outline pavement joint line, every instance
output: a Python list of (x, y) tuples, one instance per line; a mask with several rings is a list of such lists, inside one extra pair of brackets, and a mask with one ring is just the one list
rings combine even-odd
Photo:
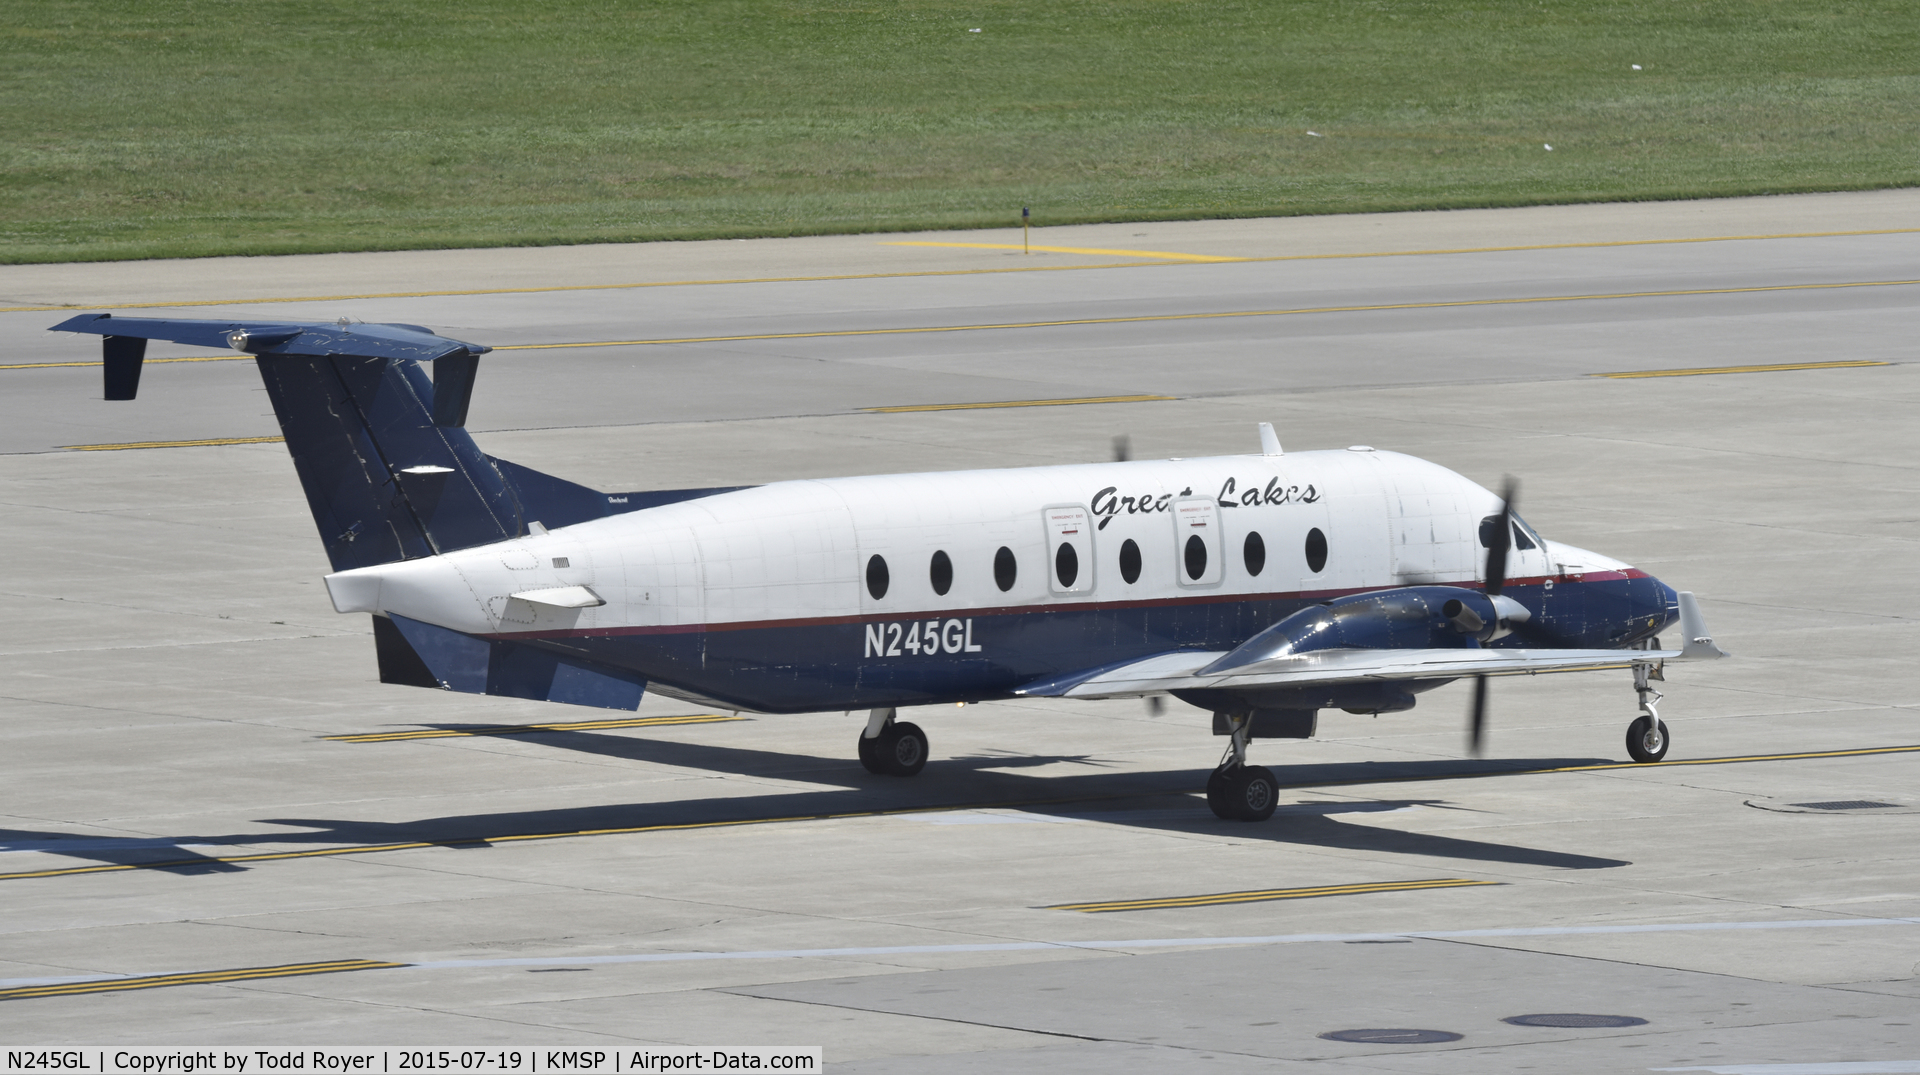
[(907, 945), (770, 950), (656, 952), (610, 955), (527, 957), (402, 962), (357, 959), (256, 968), (134, 977), (108, 975), (90, 979), (0, 979), (0, 999), (22, 999), (178, 985), (207, 984), (263, 978), (377, 969), (445, 970), (556, 966), (589, 966), (725, 960), (769, 960), (1006, 952), (1272, 946), (1286, 944), (1397, 940), (1458, 940), (1692, 932), (1759, 931), (1920, 925), (1920, 917), (1653, 923), (1351, 933), (1308, 933), (1269, 935), (1061, 941), (1044, 940), (935, 945)]
[(910, 405), (858, 408), (863, 412), (881, 414), (910, 413), (939, 411), (1106, 404), (1177, 400), (1182, 397), (1165, 395), (1142, 394), (1111, 396), (984, 402)]
[[(1767, 285), (1731, 288), (1714, 288), (1473, 299), (1441, 301), (1105, 317), (1019, 322), (829, 330), (712, 336), (495, 345), (492, 352), (763, 341), (1088, 326), (1094, 325), (1289, 316), (1302, 315), (1463, 308), (1569, 302), (1906, 286), (1920, 284), (1920, 279)], [(98, 361), (5, 364), (0, 362), (0, 370), (100, 366)], [(147, 362), (190, 362), (241, 361), (257, 358), (253, 355), (219, 355), (151, 359)]]
[(1164, 909), (1175, 909), (1372, 893), (1502, 885), (1502, 882), (1455, 878), (1406, 881), (1352, 883), (1325, 886), (1228, 892), (1186, 896), (1074, 903), (1046, 906), (1038, 909), (1098, 913)]
[(1180, 262), (1206, 263), (1239, 262), (1266, 260), (1239, 256), (1210, 255), (1170, 252), (998, 243), (939, 242), (933, 241), (888, 241), (878, 244), (885, 246), (1037, 251), (1041, 252), (1158, 259)]
[(1879, 360), (1837, 360), (1794, 363), (1656, 370), (1609, 372), (1589, 374), (1590, 377), (1620, 379), (1712, 375), (1890, 366), (1895, 362)]
[(380, 732), (322, 736), (323, 741), (358, 743), (402, 741), (454, 737), (481, 737), (645, 727), (671, 726), (741, 721), (750, 719), (736, 715), (695, 714), (689, 715), (610, 719), (569, 722), (463, 728), (431, 728), (394, 732)]
[[(331, 295), (104, 304), (127, 309), (178, 308), (209, 306), (513, 294), (532, 294), (571, 291), (620, 290), (659, 287), (831, 281), (1123, 268), (1166, 267), (1167, 261), (1158, 261), (1059, 266), (1053, 265), (970, 269), (930, 270), (803, 276), (680, 280), (525, 287), (358, 293)], [(1760, 234), (1473, 247), (1242, 257), (1195, 255), (1142, 254), (1162, 258), (1174, 257), (1255, 263), (1388, 257), (1403, 257), (1686, 244), (1812, 238), (1910, 234), (1920, 232), (1920, 227)], [(100, 307), (75, 304), (0, 306), (0, 313), (83, 310)], [(888, 241), (878, 245), (931, 245)], [(1077, 249), (1033, 247), (1037, 249)]]
[[(115, 863), (0, 873), (0, 881), (21, 880), (133, 871), (175, 869), (435, 848), (454, 848), (596, 836), (621, 835), (872, 818), (985, 809), (1054, 806), (1197, 793), (1197, 789), (1159, 789), (1101, 795), (899, 807), (767, 817), (675, 822), (555, 832), (493, 835), (405, 841), (136, 863)], [(1896, 746), (1674, 760), (1650, 763), (1625, 762), (1524, 769), (1497, 769), (1427, 775), (1378, 776), (1281, 784), (1275, 789), (1284, 790), (1637, 769), (1669, 769), (1688, 766), (1806, 760), (1920, 752), (1920, 744)]]

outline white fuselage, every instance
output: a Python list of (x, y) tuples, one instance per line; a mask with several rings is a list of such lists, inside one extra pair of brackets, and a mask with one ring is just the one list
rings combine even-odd
[[(1497, 496), (1439, 465), (1391, 451), (1353, 450), (788, 481), (670, 504), (441, 555), (336, 573), (326, 580), (338, 610), (397, 614), (470, 634), (522, 636), (631, 629), (860, 620), (1082, 604), (1157, 603), (1211, 595), (1325, 595), (1420, 583), (1474, 583), (1483, 568), (1478, 522), (1500, 508)], [(1554, 542), (1514, 551), (1508, 575), (1514, 579), (1620, 568), (1626, 565)], [(585, 586), (605, 604), (581, 608), (556, 607), (513, 595)], [(936, 593), (935, 553), (952, 564), (949, 589)], [(885, 564), (885, 590), (869, 584), (875, 557)], [(1324, 562), (1312, 563), (1310, 534), (1324, 538)], [(1130, 542), (1137, 554), (1137, 577), (1127, 579)], [(1007, 582), (1002, 548), (1010, 551), (1015, 569)], [(1249, 555), (1248, 534), (1257, 534), (1260, 555)]]

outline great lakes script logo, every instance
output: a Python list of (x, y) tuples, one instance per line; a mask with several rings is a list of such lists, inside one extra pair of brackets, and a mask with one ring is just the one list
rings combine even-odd
[[(1256, 482), (1241, 490), (1235, 478), (1227, 477), (1216, 499), (1221, 508), (1230, 508), (1317, 502), (1321, 495), (1314, 486), (1282, 486), (1278, 478), (1270, 478), (1263, 488)], [(1172, 501), (1192, 496), (1191, 486), (1176, 494), (1120, 495), (1117, 487), (1109, 486), (1097, 492), (1091, 500), (1091, 511), (1101, 519), (1096, 529), (1103, 529), (1118, 513), (1136, 514), (1168, 511)]]

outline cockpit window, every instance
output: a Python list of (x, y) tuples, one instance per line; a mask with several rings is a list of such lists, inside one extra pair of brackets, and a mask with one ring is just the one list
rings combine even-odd
[[(1513, 539), (1511, 547), (1517, 550), (1534, 550), (1540, 546), (1541, 541), (1536, 532), (1516, 513), (1513, 517)], [(1499, 524), (1500, 516), (1494, 515), (1483, 518), (1480, 522), (1478, 530), (1479, 542), (1482, 548), (1490, 548), (1495, 529)]]
[(1515, 525), (1516, 548), (1520, 550), (1532, 550), (1538, 548), (1540, 543), (1538, 536), (1522, 518), (1515, 513), (1512, 517)]

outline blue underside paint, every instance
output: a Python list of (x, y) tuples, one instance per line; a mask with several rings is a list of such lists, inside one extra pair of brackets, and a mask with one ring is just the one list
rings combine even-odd
[(644, 677), (624, 668), (609, 667), (544, 648), (515, 642), (485, 639), (393, 614), (391, 620), (444, 689), (466, 693), (495, 695), (603, 708), (636, 710), (647, 682)]
[[(1058, 607), (972, 617), (972, 638), (981, 652), (865, 656), (868, 623), (799, 624), (679, 633), (527, 639), (522, 644), (575, 654), (604, 666), (627, 669), (651, 680), (746, 709), (768, 712), (801, 712), (1000, 699), (1033, 680), (1184, 649), (1229, 651), (1261, 630), (1313, 602), (1296, 598), (1138, 607)], [(1534, 618), (1515, 634), (1493, 642), (1490, 648), (1550, 647), (1593, 648), (1624, 647), (1660, 632), (1677, 619), (1677, 597), (1659, 579), (1641, 577), (1527, 586), (1509, 585), (1504, 593), (1532, 610)], [(1297, 707), (1372, 708), (1373, 697), (1358, 687), (1346, 694), (1323, 687), (1299, 693)], [(1261, 704), (1281, 707), (1287, 699), (1269, 691)]]

